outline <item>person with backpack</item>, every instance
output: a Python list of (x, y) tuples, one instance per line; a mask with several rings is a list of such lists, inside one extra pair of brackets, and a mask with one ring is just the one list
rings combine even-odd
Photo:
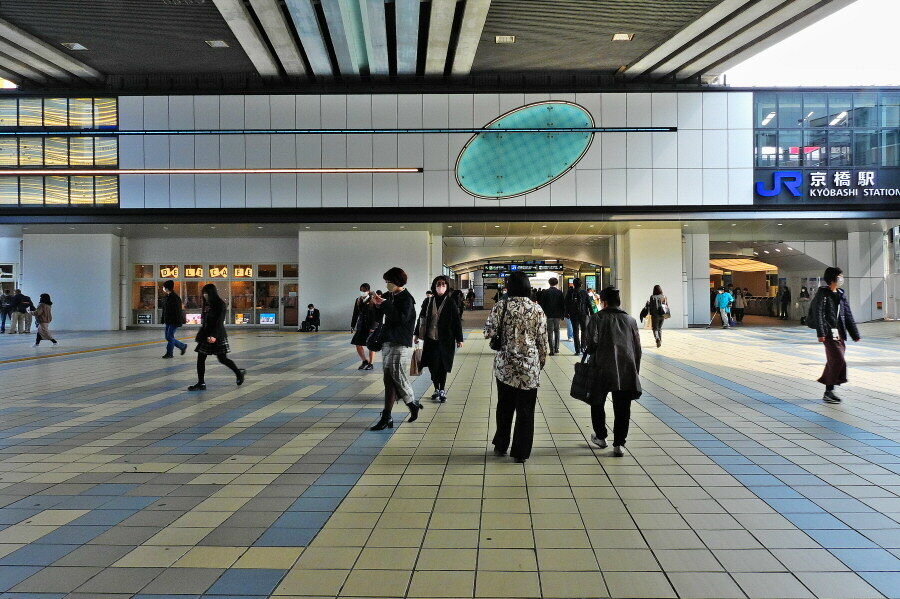
[(572, 324), (572, 333), (571, 338), (573, 342), (575, 355), (580, 355), (582, 348), (582, 333), (586, 330), (588, 319), (591, 314), (590, 307), (590, 300), (586, 291), (581, 288), (581, 278), (573, 278), (572, 286), (568, 291), (565, 300), (566, 316)]
[(181, 298), (178, 294), (174, 292), (174, 280), (166, 280), (163, 284), (163, 290), (165, 297), (163, 302), (161, 323), (165, 325), (165, 339), (167, 342), (166, 351), (162, 358), (167, 359), (173, 358), (173, 349), (178, 346), (181, 356), (185, 353), (188, 345), (174, 338), (178, 328), (185, 324), (185, 315)]
[(653, 287), (652, 293), (640, 315), (640, 320), (643, 320), (649, 314), (654, 337), (658, 349), (661, 345), (661, 331), (664, 320), (670, 317), (670, 310), (667, 303), (667, 297), (663, 294), (660, 284)]
[(826, 285), (820, 287), (811, 301), (806, 321), (807, 326), (816, 330), (819, 342), (824, 344), (826, 356), (826, 364), (822, 374), (818, 381), (826, 386), (823, 399), (826, 403), (838, 403), (842, 400), (834, 392), (835, 387), (847, 382), (847, 366), (845, 358), (845, 342), (848, 336), (857, 342), (861, 339), (845, 293), (842, 287), (844, 280), (841, 268), (828, 266), (823, 277)]

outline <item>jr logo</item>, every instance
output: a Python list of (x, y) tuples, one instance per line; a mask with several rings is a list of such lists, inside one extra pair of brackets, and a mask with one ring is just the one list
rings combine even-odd
[(773, 174), (773, 185), (771, 189), (766, 189), (762, 182), (755, 182), (755, 190), (757, 194), (767, 197), (777, 196), (781, 193), (782, 187), (786, 188), (793, 196), (798, 197), (802, 195), (801, 188), (803, 175), (801, 171), (775, 171)]

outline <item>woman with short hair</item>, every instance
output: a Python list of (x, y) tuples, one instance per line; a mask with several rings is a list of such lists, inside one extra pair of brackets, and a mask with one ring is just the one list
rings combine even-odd
[(208, 283), (202, 289), (201, 325), (196, 337), (197, 366), (198, 382), (188, 387), (188, 391), (201, 391), (206, 390), (205, 377), (205, 364), (207, 356), (215, 355), (219, 361), (235, 374), (237, 386), (242, 385), (245, 379), (245, 369), (239, 369), (233, 361), (227, 357), (230, 347), (224, 325), (226, 309), (225, 303), (220, 297), (214, 284)]
[(351, 344), (354, 345), (361, 360), (358, 370), (374, 370), (373, 364), (375, 352), (367, 349), (367, 339), (381, 318), (379, 310), (373, 301), (374, 296), (368, 283), (362, 283), (359, 288), (360, 295), (356, 298), (350, 328), (354, 333), (351, 339)]
[(508, 297), (494, 306), (485, 324), (484, 333), (485, 338), (490, 338), (499, 333), (502, 346), (495, 356), (494, 367), (498, 398), (496, 412), (497, 431), (493, 439), (494, 453), (499, 456), (505, 455), (510, 443), (510, 433), (515, 415), (515, 429), (509, 454), (518, 463), (524, 463), (530, 456), (533, 443), (534, 427), (534, 414), (541, 371), (547, 359), (548, 343), (545, 313), (540, 306), (530, 299), (531, 286), (527, 275), (523, 272), (514, 272), (507, 281)]
[(415, 421), (422, 406), (415, 398), (409, 379), (416, 315), (415, 300), (406, 288), (408, 277), (405, 271), (398, 267), (394, 267), (382, 274), (387, 286), (387, 292), (382, 296), (375, 295), (371, 299), (385, 317), (381, 331), (383, 374), (385, 389), (385, 404), (379, 421), (369, 429), (375, 431), (393, 427), (392, 409), (397, 399), (403, 400), (410, 412), (409, 422)]
[(820, 286), (810, 304), (808, 327), (816, 329), (819, 342), (824, 344), (826, 355), (826, 364), (822, 374), (818, 381), (826, 386), (823, 399), (826, 403), (839, 403), (842, 399), (834, 393), (835, 387), (847, 382), (847, 366), (845, 358), (845, 342), (848, 336), (856, 342), (860, 341), (860, 334), (851, 311), (849, 302), (843, 289), (844, 278), (841, 269), (837, 267), (828, 267), (823, 276), (826, 286)]
[(37, 323), (37, 334), (34, 346), (38, 346), (42, 340), (50, 340), (55, 347), (59, 343), (52, 336), (49, 329), (49, 324), (52, 320), (52, 314), (51, 310), (52, 302), (48, 293), (42, 293), (40, 296), (39, 304), (33, 313)]
[(421, 363), (423, 367), (428, 367), (434, 387), (433, 400), (442, 403), (446, 402), (446, 383), (447, 375), (452, 369), (456, 349), (463, 346), (462, 320), (458, 305), (450, 289), (449, 278), (441, 274), (433, 280), (431, 288), (432, 295), (423, 304), (419, 316), (414, 343), (418, 344), (419, 339), (423, 340)]

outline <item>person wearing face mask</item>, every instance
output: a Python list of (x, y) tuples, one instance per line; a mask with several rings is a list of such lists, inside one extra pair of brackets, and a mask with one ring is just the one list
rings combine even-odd
[(378, 422), (369, 429), (375, 431), (393, 427), (392, 408), (398, 398), (407, 405), (410, 412), (409, 422), (415, 421), (422, 406), (414, 397), (409, 378), (414, 332), (416, 320), (415, 300), (405, 287), (408, 277), (405, 271), (398, 267), (393, 267), (384, 273), (383, 278), (387, 285), (387, 292), (383, 297), (375, 295), (372, 300), (380, 309), (384, 317), (384, 321), (381, 331), (381, 340), (383, 344), (383, 376), (385, 388), (385, 407)]
[(421, 361), (423, 367), (428, 367), (434, 387), (432, 399), (442, 403), (446, 401), (446, 376), (452, 369), (456, 349), (463, 346), (463, 337), (461, 315), (458, 307), (449, 289), (449, 278), (443, 275), (434, 278), (431, 288), (432, 296), (425, 301), (420, 311), (414, 343), (418, 344), (419, 339), (424, 340)]
[(847, 365), (845, 359), (845, 342), (848, 336), (856, 342), (860, 341), (860, 335), (852, 314), (845, 292), (841, 287), (844, 281), (841, 268), (828, 266), (823, 277), (826, 285), (820, 286), (811, 302), (806, 322), (809, 327), (816, 329), (819, 342), (824, 344), (826, 356), (826, 363), (822, 376), (817, 380), (826, 386), (823, 399), (826, 403), (838, 403), (842, 400), (834, 392), (834, 387), (847, 382)]
[(214, 284), (208, 283), (202, 289), (202, 299), (201, 326), (196, 336), (197, 368), (198, 382), (188, 387), (188, 391), (201, 391), (206, 390), (205, 377), (205, 363), (208, 355), (215, 355), (219, 361), (235, 374), (237, 386), (242, 385), (245, 379), (245, 369), (239, 369), (233, 361), (226, 356), (230, 349), (224, 324), (226, 308), (225, 303), (220, 297)]
[(350, 328), (354, 333), (351, 339), (351, 344), (355, 346), (362, 363), (357, 370), (373, 370), (375, 352), (366, 349), (367, 338), (380, 320), (380, 311), (372, 300), (375, 296), (371, 292), (369, 283), (362, 283), (359, 288), (359, 297), (356, 298)]

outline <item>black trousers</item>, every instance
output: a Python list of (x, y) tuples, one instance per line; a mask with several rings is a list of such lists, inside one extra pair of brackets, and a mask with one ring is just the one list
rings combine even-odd
[[(197, 365), (198, 383), (205, 383), (205, 377), (206, 361), (207, 355), (202, 353), (197, 353)], [(219, 362), (221, 363), (238, 375), (239, 370), (235, 363), (225, 354), (217, 354), (216, 356)]]
[(428, 366), (432, 383), (433, 383), (435, 390), (445, 390), (446, 387), (447, 371), (442, 363)]
[(785, 303), (784, 303), (782, 304), (781, 305), (780, 312), (780, 316), (783, 320), (788, 318), (788, 310), (789, 304)]
[[(614, 414), (613, 441), (613, 446), (624, 446), (629, 428), (631, 402), (634, 395), (632, 391), (612, 391), (612, 402)], [(606, 394), (602, 400), (591, 406), (591, 418), (594, 431), (596, 436), (601, 439), (606, 439), (608, 435), (605, 419), (605, 412)]]
[(574, 347), (576, 353), (581, 353), (582, 347), (582, 336), (586, 335), (587, 319), (579, 316), (574, 316), (570, 318), (573, 331), (573, 339), (572, 339)]
[(518, 389), (497, 380), (498, 398), (496, 413), (496, 420), (497, 430), (492, 442), (496, 449), (505, 452), (510, 445), (510, 441), (513, 418), (515, 414), (515, 429), (512, 435), (512, 445), (510, 449), (510, 455), (514, 458), (526, 459), (530, 457), (534, 434), (534, 414), (537, 396), (537, 389)]

